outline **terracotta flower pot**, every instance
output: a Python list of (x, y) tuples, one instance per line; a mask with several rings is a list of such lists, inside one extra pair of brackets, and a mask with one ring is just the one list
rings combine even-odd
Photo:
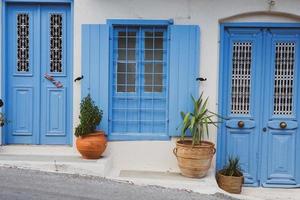
[(242, 176), (236, 177), (238, 176), (226, 176), (218, 172), (217, 175), (217, 181), (220, 188), (230, 193), (240, 194), (242, 189), (242, 185), (244, 181), (244, 177)]
[(104, 151), (105, 151), (107, 144), (106, 136), (105, 135), (103, 131), (98, 131), (96, 132), (85, 136), (77, 137), (76, 142), (76, 146), (78, 151), (79, 151), (83, 158), (88, 159), (99, 159)]
[(173, 152), (177, 159), (179, 167), (183, 176), (191, 177), (193, 178), (206, 176), (207, 173), (211, 165), (211, 162), (216, 150), (213, 143), (207, 141), (203, 141), (202, 140), (201, 145), (196, 145), (192, 146), (192, 141), (190, 140), (185, 140), (183, 141), (179, 140), (176, 144), (176, 148), (174, 148)]

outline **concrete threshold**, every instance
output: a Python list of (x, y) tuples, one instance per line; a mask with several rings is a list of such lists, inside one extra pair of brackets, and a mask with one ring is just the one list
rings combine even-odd
[(97, 160), (90, 160), (82, 159), (76, 151), (72, 147), (66, 146), (42, 146), (20, 145), (15, 145), (11, 146), (0, 146), (0, 166), (11, 167), (16, 167), (24, 169), (30, 169), (43, 171), (50, 172), (63, 173), (85, 175), (99, 176), (103, 177), (110, 171), (112, 159), (109, 157), (103, 157)]

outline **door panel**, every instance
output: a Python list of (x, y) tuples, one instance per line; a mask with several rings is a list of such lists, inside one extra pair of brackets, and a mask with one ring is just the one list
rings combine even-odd
[(271, 187), (275, 186), (279, 184), (284, 185), (296, 185), (297, 183), (296, 171), (297, 167), (297, 162), (296, 158), (297, 152), (296, 144), (299, 139), (298, 132), (298, 125), (299, 109), (296, 102), (299, 100), (297, 96), (299, 89), (299, 82), (297, 78), (298, 70), (299, 66), (298, 62), (299, 56), (299, 36), (300, 30), (294, 29), (268, 29), (266, 36), (266, 43), (270, 48), (266, 55), (266, 65), (268, 73), (266, 73), (265, 86), (265, 106), (264, 123), (267, 129), (265, 133), (262, 137), (262, 152), (263, 156), (262, 163), (262, 182), (264, 186)]
[(229, 94), (226, 100), (227, 109), (226, 114), (229, 118), (225, 125), (226, 142), (225, 157), (224, 161), (228, 159), (229, 156), (238, 156), (245, 176), (245, 184), (250, 185), (258, 185), (257, 174), (258, 163), (257, 162), (257, 156), (259, 149), (259, 144), (258, 140), (260, 123), (259, 122), (259, 103), (256, 97), (259, 96), (259, 83), (257, 83), (256, 75), (261, 74), (259, 66), (260, 62), (262, 33), (260, 29), (226, 29), (226, 41), (227, 47), (225, 51), (229, 52), (228, 58), (226, 61), (227, 70), (225, 74), (227, 74), (228, 80), (227, 84), (228, 86), (227, 90)]
[[(71, 41), (69, 36), (70, 32), (70, 6), (65, 4), (60, 5), (48, 4), (12, 4), (7, 5), (6, 29), (7, 33), (6, 46), (8, 50), (6, 59), (7, 65), (6, 71), (7, 75), (6, 93), (7, 117), (10, 122), (6, 128), (7, 135), (6, 142), (9, 144), (13, 143), (32, 144), (68, 144), (70, 133), (66, 130), (71, 130), (70, 117), (71, 105), (71, 91), (69, 88), (69, 78), (68, 74), (71, 70), (69, 68), (71, 55), (70, 48)], [(45, 75), (53, 79), (57, 84), (46, 79)]]
[[(41, 84), (41, 112), (42, 116), (45, 120), (41, 123), (41, 143), (46, 144), (67, 144), (69, 140), (67, 132), (67, 127), (70, 127), (69, 120), (71, 117), (68, 107), (70, 104), (71, 98), (70, 100), (69, 78), (67, 74), (70, 69), (68, 69), (68, 63), (70, 63), (69, 57), (69, 50), (66, 46), (71, 42), (69, 37), (66, 36), (70, 31), (70, 20), (69, 7), (61, 5), (58, 6), (54, 5), (49, 5), (41, 7)], [(49, 75), (56, 81), (60, 83), (62, 87), (58, 88), (55, 84), (45, 78), (45, 74)]]
[(38, 137), (38, 123), (32, 123), (39, 121), (39, 106), (32, 106), (35, 105), (39, 105), (39, 70), (38, 66), (39, 62), (39, 51), (36, 47), (38, 46), (39, 37), (36, 33), (39, 28), (38, 8), (27, 5), (9, 5), (7, 6), (6, 31), (7, 38), (6, 42), (7, 50), (7, 55), (6, 60), (7, 66), (6, 71), (7, 75), (6, 94), (6, 109), (7, 117), (10, 122), (6, 127), (7, 134), (6, 137), (6, 141), (8, 144), (13, 143), (37, 143)]

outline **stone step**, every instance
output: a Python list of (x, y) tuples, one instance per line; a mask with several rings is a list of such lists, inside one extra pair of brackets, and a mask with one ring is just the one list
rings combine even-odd
[(44, 171), (53, 172), (73, 174), (88, 175), (105, 177), (110, 171), (112, 167), (112, 161), (111, 156), (105, 156), (99, 159), (95, 160), (89, 160), (83, 159), (76, 153), (72, 147), (52, 146), (22, 146), (24, 145), (19, 146), (5, 146), (0, 148), (0, 166), (14, 167)]

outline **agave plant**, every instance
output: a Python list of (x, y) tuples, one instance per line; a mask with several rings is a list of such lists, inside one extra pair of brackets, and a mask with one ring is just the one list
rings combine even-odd
[(193, 102), (193, 106), (194, 106), (193, 112), (186, 112), (188, 113), (181, 112), (182, 121), (181, 132), (181, 140), (184, 140), (188, 133), (190, 133), (192, 137), (192, 145), (196, 145), (201, 143), (201, 142), (204, 138), (206, 132), (206, 136), (209, 137), (209, 125), (211, 124), (217, 127), (217, 121), (213, 121), (214, 118), (222, 118), (217, 114), (212, 112), (207, 109), (208, 98), (207, 97), (204, 101), (203, 97), (203, 93), (201, 93), (200, 97), (196, 100), (192, 95), (191, 97)]
[(226, 176), (238, 176), (236, 177), (242, 176), (242, 170), (240, 166), (239, 159), (238, 157), (234, 157), (230, 156), (228, 160), (228, 162), (221, 171), (222, 174)]

